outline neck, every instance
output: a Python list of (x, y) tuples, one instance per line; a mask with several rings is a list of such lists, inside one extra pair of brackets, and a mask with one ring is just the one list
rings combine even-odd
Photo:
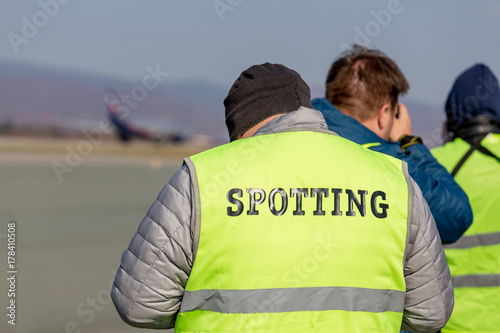
[(384, 133), (380, 128), (377, 117), (375, 117), (371, 119), (366, 121), (360, 121), (358, 120), (361, 124), (370, 130), (378, 136), (384, 140), (389, 141), (389, 133)]
[(273, 116), (267, 118), (251, 128), (244, 133), (239, 137), (238, 136), (238, 140), (248, 138), (252, 136), (262, 127), (268, 123), (275, 118), (276, 118), (285, 114), (286, 113), (282, 113), (282, 114), (273, 115)]

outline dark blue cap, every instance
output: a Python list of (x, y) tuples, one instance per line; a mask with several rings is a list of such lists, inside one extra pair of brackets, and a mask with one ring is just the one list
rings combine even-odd
[(445, 106), (448, 122), (448, 131), (455, 131), (461, 124), (478, 116), (486, 116), (500, 123), (500, 93), (498, 80), (490, 69), (485, 64), (476, 64), (459, 75), (454, 84), (450, 92)]

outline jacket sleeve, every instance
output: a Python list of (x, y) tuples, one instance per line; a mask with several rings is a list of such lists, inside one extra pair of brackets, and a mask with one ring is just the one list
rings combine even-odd
[(402, 156), (397, 157), (408, 162), (409, 173), (421, 189), (424, 197), (427, 201), (436, 222), (437, 228), (443, 243), (451, 243), (457, 241), (472, 223), (473, 216), (469, 201), (466, 194), (444, 167), (440, 165), (425, 146), (421, 144), (416, 144), (407, 148)]
[(427, 203), (423, 196), (417, 184), (412, 180), (413, 194), (412, 211), (405, 267), (404, 271), (406, 284), (406, 293), (402, 329), (413, 332), (435, 332), (441, 329), (446, 323), (451, 315), (454, 304), (453, 288), (449, 269), (434, 220)]
[(191, 220), (194, 215), (191, 202), (192, 194), (191, 180), (188, 169), (185, 164), (170, 180), (160, 193), (142, 221), (127, 250), (123, 253), (120, 267), (116, 275), (111, 294), (112, 299), (121, 318), (127, 323), (135, 327), (161, 329), (173, 327), (192, 265), (192, 259), (193, 233)]

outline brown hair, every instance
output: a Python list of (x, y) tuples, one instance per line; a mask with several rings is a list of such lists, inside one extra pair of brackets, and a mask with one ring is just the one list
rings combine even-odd
[(332, 104), (351, 116), (360, 121), (364, 121), (372, 118), (377, 110), (385, 103), (389, 102), (393, 111), (397, 103), (399, 94), (405, 94), (409, 88), (409, 84), (403, 74), (395, 63), (383, 53), (379, 51), (354, 44), (351, 50), (345, 51), (332, 65), (329, 71), (326, 81), (326, 97)]

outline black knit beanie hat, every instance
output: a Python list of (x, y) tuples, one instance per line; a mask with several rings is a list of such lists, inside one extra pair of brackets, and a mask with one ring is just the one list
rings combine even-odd
[(262, 121), (276, 114), (288, 113), (297, 109), (302, 106), (313, 108), (310, 101), (310, 90), (308, 86), (302, 79), (298, 73), (282, 65), (278, 64), (265, 63), (261, 65), (255, 65), (242, 72), (238, 79), (234, 83), (229, 91), (228, 95), (224, 101), (226, 121), (227, 128), (229, 133), (230, 141), (233, 141), (248, 130)]

